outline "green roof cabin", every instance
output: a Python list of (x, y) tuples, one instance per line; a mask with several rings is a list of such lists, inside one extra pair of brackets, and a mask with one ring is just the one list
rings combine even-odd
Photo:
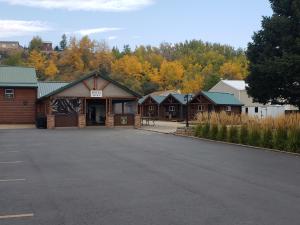
[(36, 110), (37, 88), (38, 86), (36, 76), (35, 68), (20, 67), (16, 67), (0, 66), (0, 124), (35, 124)]
[(239, 100), (235, 98), (233, 94), (228, 93), (216, 92), (212, 92), (200, 91), (200, 92), (196, 94), (193, 98), (190, 103), (190, 113), (189, 118), (194, 119), (198, 113), (202, 113), (206, 112), (208, 113), (215, 112), (219, 113), (221, 112), (225, 112), (229, 114), (241, 114), (242, 107), (243, 105)]

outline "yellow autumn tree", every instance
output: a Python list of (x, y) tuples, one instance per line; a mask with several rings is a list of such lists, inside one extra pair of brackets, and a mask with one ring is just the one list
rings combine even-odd
[(244, 68), (242, 64), (241, 63), (230, 61), (232, 62), (227, 62), (223, 64), (220, 68), (219, 73), (222, 78), (227, 79), (233, 79), (240, 80), (244, 79), (247, 75), (247, 68)]
[(125, 55), (125, 56), (115, 61), (112, 65), (112, 78), (115, 79), (132, 88), (133, 90), (140, 91), (141, 89), (143, 74), (143, 69), (142, 64), (141, 64), (136, 56)]
[(171, 62), (164, 60), (161, 65), (160, 70), (158, 77), (155, 77), (154, 80), (156, 82), (161, 86), (161, 88), (165, 90), (170, 89), (181, 89), (182, 84), (184, 75), (184, 68), (180, 62), (178, 61), (171, 61)]
[(46, 58), (42, 53), (35, 50), (34, 50), (30, 52), (28, 60), (28, 65), (32, 66), (36, 69), (38, 77), (41, 79), (45, 78), (43, 77), (45, 69), (46, 62)]
[[(74, 75), (74, 73), (81, 73), (85, 72), (85, 68), (84, 63), (81, 57), (81, 53), (80, 49), (76, 40), (76, 38), (72, 38), (71, 40), (68, 48), (62, 52), (59, 61), (58, 60), (59, 67), (63, 69), (61, 72), (63, 73), (64, 78), (67, 78)], [(74, 79), (73, 77), (71, 78)]]
[(48, 64), (45, 70), (45, 73), (46, 79), (54, 79), (55, 75), (57, 75), (58, 71), (58, 69), (56, 65), (52, 59), (51, 58), (48, 62)]
[(183, 82), (182, 94), (183, 93), (196, 93), (202, 90), (202, 89), (204, 85), (204, 78), (200, 75), (195, 78), (196, 79), (191, 80), (187, 80)]
[(183, 83), (182, 92), (185, 93), (194, 93), (198, 92), (203, 88), (204, 84), (204, 78), (201, 73), (202, 71), (202, 66), (199, 64), (189, 64), (185, 72), (185, 77)]

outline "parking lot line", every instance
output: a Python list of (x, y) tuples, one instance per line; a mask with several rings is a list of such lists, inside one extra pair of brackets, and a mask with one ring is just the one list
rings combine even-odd
[(28, 213), (26, 214), (22, 214), (8, 215), (3, 215), (1, 216), (0, 214), (0, 219), (8, 219), (23, 218), (28, 217), (32, 217), (35, 215), (32, 213)]
[(26, 179), (0, 179), (0, 182), (13, 182), (22, 181), (26, 181)]
[(19, 153), (21, 151), (14, 150), (12, 151), (4, 151), (0, 152), (0, 154), (13, 153)]
[(14, 164), (23, 163), (23, 161), (10, 161), (6, 162), (0, 162), (0, 164)]

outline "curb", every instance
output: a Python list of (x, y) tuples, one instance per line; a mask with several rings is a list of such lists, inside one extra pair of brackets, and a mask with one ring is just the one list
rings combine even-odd
[(250, 148), (260, 150), (262, 150), (274, 152), (287, 154), (292, 155), (298, 157), (300, 157), (300, 153), (289, 152), (276, 149), (265, 148), (263, 147), (259, 147), (248, 145), (241, 144), (228, 142), (214, 140), (203, 138), (196, 137), (194, 136), (182, 135), (174, 133), (172, 134), (175, 136), (184, 137), (193, 139), (198, 140), (208, 141), (211, 142), (220, 143), (224, 144), (237, 146)]

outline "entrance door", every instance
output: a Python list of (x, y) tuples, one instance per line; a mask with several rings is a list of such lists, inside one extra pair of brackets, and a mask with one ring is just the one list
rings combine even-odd
[(87, 125), (92, 126), (96, 126), (105, 125), (106, 115), (106, 110), (105, 101), (101, 100), (90, 100), (92, 101), (87, 101), (87, 116), (86, 114), (87, 120)]

